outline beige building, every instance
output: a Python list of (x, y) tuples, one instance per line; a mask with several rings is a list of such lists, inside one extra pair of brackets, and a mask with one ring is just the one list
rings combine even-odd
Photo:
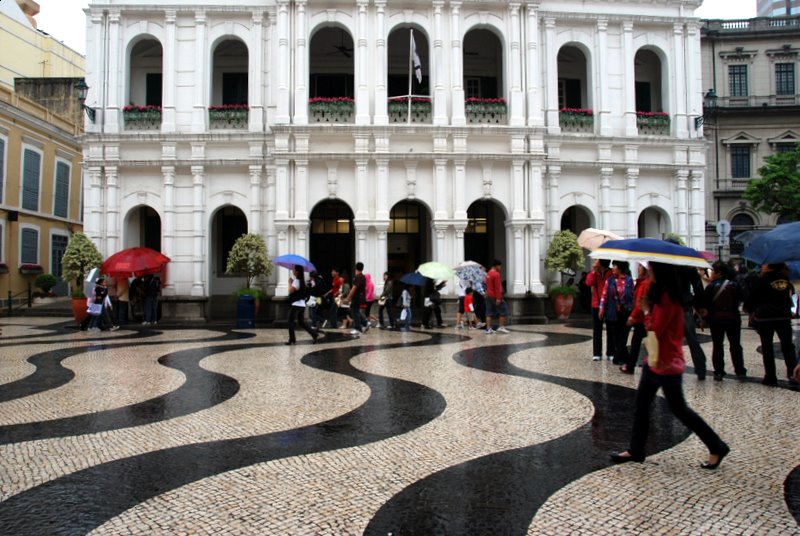
[[(707, 247), (718, 252), (716, 226), (719, 220), (728, 220), (732, 225), (731, 237), (745, 230), (770, 228), (783, 222), (779, 216), (755, 212), (741, 197), (749, 180), (756, 177), (766, 157), (778, 152), (792, 150), (800, 140), (800, 87), (797, 78), (800, 67), (800, 16), (730, 20), (705, 20), (702, 29), (702, 61), (704, 86), (715, 90), (718, 97), (716, 110), (706, 109), (704, 134), (709, 141), (707, 197)], [(724, 258), (737, 257), (744, 245), (735, 240), (721, 250)]]
[[(9, 295), (15, 304), (27, 300), (28, 289), (39, 273), (51, 273), (59, 277), (61, 270), (61, 258), (70, 234), (82, 230), (81, 148), (77, 138), (82, 128), (82, 111), (74, 95), (74, 83), (83, 77), (83, 57), (50, 37), (37, 31), (32, 18), (39, 10), (35, 2), (19, 0), (0, 4), (0, 297), (6, 306)], [(62, 282), (55, 290), (63, 295), (68, 289)]]

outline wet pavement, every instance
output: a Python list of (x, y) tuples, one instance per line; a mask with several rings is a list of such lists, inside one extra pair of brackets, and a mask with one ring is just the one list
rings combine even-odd
[[(96, 334), (75, 331), (66, 322), (36, 318), (4, 319), (0, 350), (0, 534), (375, 534), (800, 534), (800, 393), (783, 380), (777, 389), (759, 385), (762, 364), (755, 332), (743, 331), (748, 381), (684, 378), (687, 401), (733, 448), (717, 472), (698, 468), (707, 455), (702, 444), (671, 416), (662, 397), (654, 403), (646, 463), (611, 466), (607, 453), (625, 449), (630, 438), (637, 377), (624, 375), (611, 362), (592, 362), (590, 332), (585, 322), (544, 326), (513, 326), (511, 335), (486, 335), (480, 330), (439, 329), (404, 333), (373, 330), (356, 341), (337, 331), (328, 331), (322, 343), (285, 347), (286, 331), (265, 329), (234, 331), (223, 328), (136, 328)], [(701, 337), (707, 356), (712, 352), (709, 337)]]

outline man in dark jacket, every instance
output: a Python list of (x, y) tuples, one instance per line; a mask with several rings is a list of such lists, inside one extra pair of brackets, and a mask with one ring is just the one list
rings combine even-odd
[(787, 376), (792, 384), (797, 384), (792, 374), (796, 363), (796, 355), (792, 337), (790, 302), (792, 286), (788, 278), (788, 269), (785, 263), (762, 265), (761, 277), (745, 303), (745, 310), (753, 316), (753, 320), (760, 337), (765, 376), (761, 384), (773, 386), (777, 386), (777, 377), (773, 345), (773, 336), (777, 333), (787, 371)]

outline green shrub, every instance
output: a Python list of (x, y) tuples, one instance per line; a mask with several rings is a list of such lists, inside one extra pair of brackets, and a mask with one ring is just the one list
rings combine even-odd
[(34, 285), (40, 289), (45, 296), (49, 294), (54, 287), (59, 283), (57, 277), (51, 274), (40, 274), (35, 280)]

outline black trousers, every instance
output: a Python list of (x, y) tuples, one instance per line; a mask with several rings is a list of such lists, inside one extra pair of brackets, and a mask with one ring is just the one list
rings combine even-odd
[(775, 360), (773, 345), (773, 337), (777, 333), (787, 371), (787, 377), (791, 376), (796, 362), (795, 348), (792, 338), (792, 327), (790, 318), (785, 320), (769, 321), (757, 321), (756, 328), (760, 336), (763, 362), (765, 370), (765, 379), (770, 380), (777, 379)]
[(394, 327), (395, 323), (395, 318), (394, 309), (392, 304), (391, 297), (386, 299), (386, 300), (384, 305), (379, 306), (378, 314), (378, 318), (380, 326), (384, 326), (384, 310), (386, 310), (388, 317), (389, 327)]
[(713, 343), (712, 358), (712, 362), (715, 374), (725, 374), (724, 343), (726, 336), (730, 347), (731, 358), (735, 373), (741, 376), (746, 375), (747, 371), (744, 365), (743, 352), (741, 344), (741, 318), (727, 321), (713, 321), (709, 323), (710, 331)]
[(644, 323), (635, 323), (632, 327), (632, 332), (630, 350), (627, 363), (627, 367), (632, 370), (637, 366), (641, 349), (642, 342), (646, 336), (646, 329)]
[(645, 456), (645, 446), (649, 430), (649, 411), (658, 389), (662, 389), (670, 410), (678, 419), (682, 423), (699, 437), (706, 446), (711, 454), (719, 454), (724, 451), (726, 445), (708, 424), (686, 404), (682, 388), (682, 375), (658, 375), (651, 371), (649, 367), (645, 366), (636, 394), (636, 406), (633, 430), (629, 451), (632, 456)]
[(598, 356), (602, 357), (602, 344), (603, 328), (605, 324), (606, 336), (606, 356), (614, 356), (615, 354), (614, 338), (610, 324), (599, 318), (599, 308), (592, 308), (593, 332), (593, 356)]
[(627, 312), (617, 311), (617, 320), (606, 322), (610, 326), (615, 350), (613, 355), (615, 364), (626, 364), (630, 360), (627, 345), (627, 341), (630, 328), (627, 324), (627, 320), (629, 316)]
[(293, 306), (290, 309), (288, 320), (289, 342), (296, 342), (295, 331), (295, 325), (299, 324), (311, 337), (315, 339), (316, 335), (305, 322), (304, 315), (305, 311), (305, 307)]
[(690, 307), (684, 310), (684, 335), (686, 343), (689, 347), (693, 365), (697, 375), (704, 377), (707, 371), (706, 358), (705, 354), (697, 339), (696, 326), (693, 309)]
[(443, 325), (441, 313), (441, 308), (437, 305), (433, 307), (425, 307), (423, 311), (423, 318), (422, 323), (423, 327), (434, 327), (430, 324), (432, 312), (435, 317), (437, 322), (437, 326)]

